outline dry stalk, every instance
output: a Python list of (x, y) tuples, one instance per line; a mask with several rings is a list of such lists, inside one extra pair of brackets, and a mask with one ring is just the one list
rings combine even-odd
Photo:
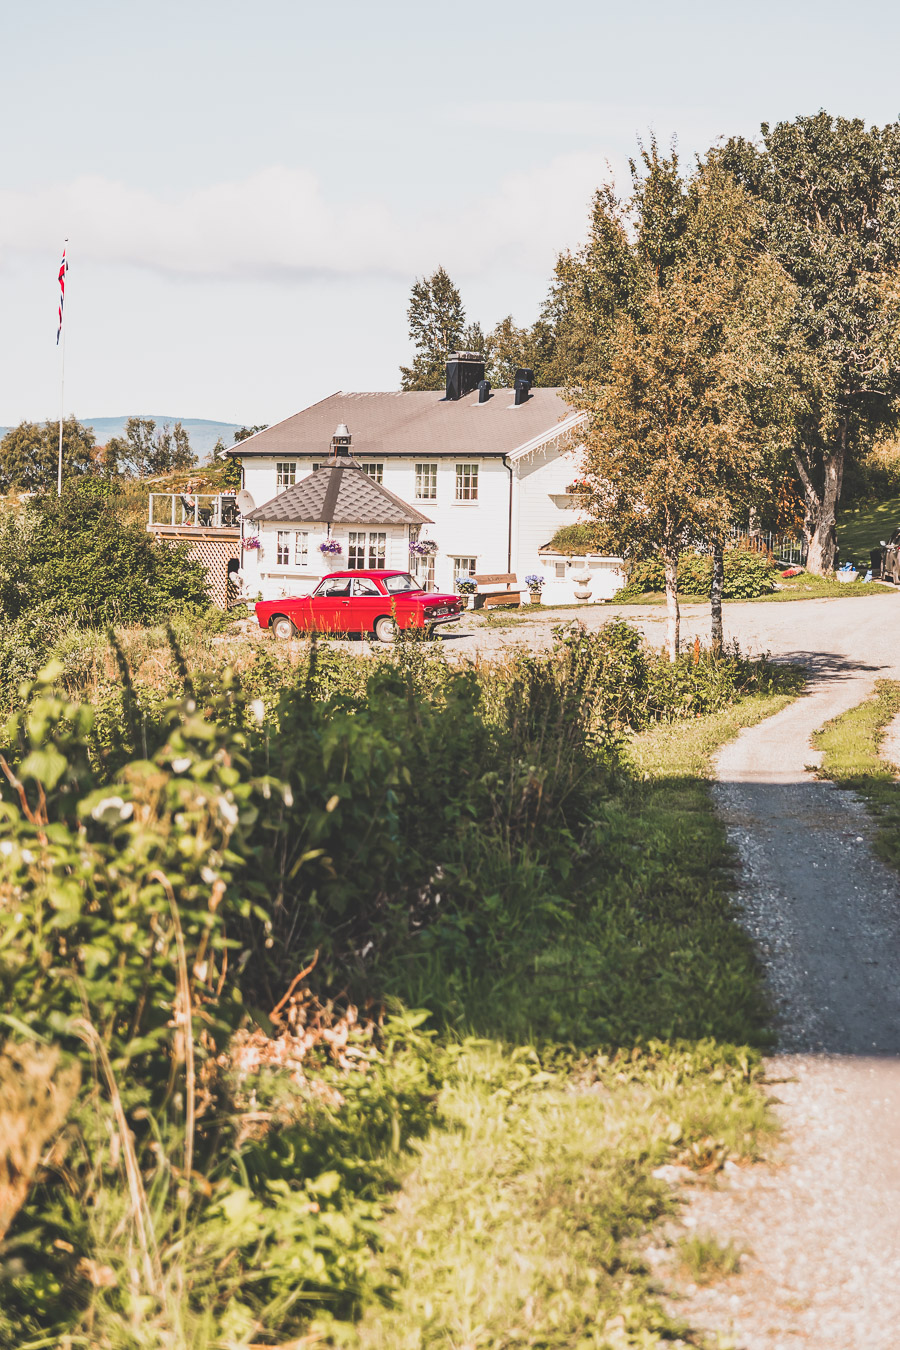
[(185, 1183), (182, 1202), (183, 1206), (182, 1218), (183, 1228), (186, 1231), (193, 1161), (195, 1122), (195, 1092), (196, 1088), (191, 994), (183, 932), (180, 921), (179, 911), (171, 883), (164, 873), (157, 869), (150, 874), (151, 878), (159, 881), (167, 895), (175, 929), (178, 970), (178, 990), (184, 1024), (182, 1037), (184, 1045), (186, 1084), (184, 1163)]
[(92, 1023), (86, 1018), (72, 1019), (71, 1026), (99, 1061), (106, 1081), (118, 1127), (124, 1159), (133, 1215), (143, 1260), (145, 1277), (148, 1286), (159, 1300), (163, 1300), (163, 1275), (148, 1203), (137, 1159), (133, 1137), (129, 1128), (117, 1084), (105, 1046)]

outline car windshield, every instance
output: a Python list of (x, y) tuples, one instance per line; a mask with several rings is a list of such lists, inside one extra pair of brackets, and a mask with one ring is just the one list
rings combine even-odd
[(421, 590), (422, 588), (419, 582), (413, 578), (409, 573), (389, 576), (384, 578), (384, 584), (388, 593), (393, 594)]

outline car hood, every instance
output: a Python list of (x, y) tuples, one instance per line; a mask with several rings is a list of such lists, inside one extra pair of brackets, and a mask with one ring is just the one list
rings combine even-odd
[(410, 597), (420, 600), (427, 606), (440, 605), (438, 606), (447, 605), (458, 604), (461, 598), (457, 595), (452, 593), (423, 592), (419, 592)]

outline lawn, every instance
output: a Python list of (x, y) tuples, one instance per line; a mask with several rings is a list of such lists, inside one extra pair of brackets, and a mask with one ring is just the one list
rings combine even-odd
[(881, 540), (887, 540), (900, 523), (900, 495), (876, 503), (864, 502), (841, 509), (837, 519), (837, 534), (843, 562), (849, 559), (860, 565), (868, 564), (870, 550), (878, 546)]
[(839, 786), (853, 789), (863, 797), (876, 821), (875, 848), (889, 864), (900, 869), (900, 787), (895, 769), (880, 756), (880, 746), (887, 727), (900, 712), (900, 681), (882, 680), (877, 683), (875, 692), (871, 698), (829, 722), (814, 736), (813, 743), (824, 755), (820, 775), (834, 780)]

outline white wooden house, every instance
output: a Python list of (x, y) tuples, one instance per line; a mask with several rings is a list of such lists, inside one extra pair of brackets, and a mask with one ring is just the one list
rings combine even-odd
[[(250, 599), (309, 593), (325, 573), (350, 567), (393, 567), (414, 571), (428, 587), (452, 591), (456, 576), (482, 573), (541, 574), (546, 580), (544, 599), (557, 603), (574, 600), (579, 584), (570, 559), (545, 551), (559, 526), (579, 520), (576, 496), (568, 490), (579, 474), (578, 431), (585, 417), (566, 404), (559, 390), (531, 387), (530, 372), (522, 372), (515, 390), (491, 390), (485, 385), (483, 361), (463, 352), (448, 362), (446, 392), (337, 393), (227, 450), (242, 466), (243, 489), (253, 497), (253, 508), (243, 501), (240, 578), (243, 594)], [(609, 598), (623, 581), (618, 559), (581, 560), (591, 567), (591, 600)], [(435, 548), (432, 553), (410, 554), (410, 542), (429, 540)], [(366, 492), (359, 481), (364, 473), (382, 492)]]

